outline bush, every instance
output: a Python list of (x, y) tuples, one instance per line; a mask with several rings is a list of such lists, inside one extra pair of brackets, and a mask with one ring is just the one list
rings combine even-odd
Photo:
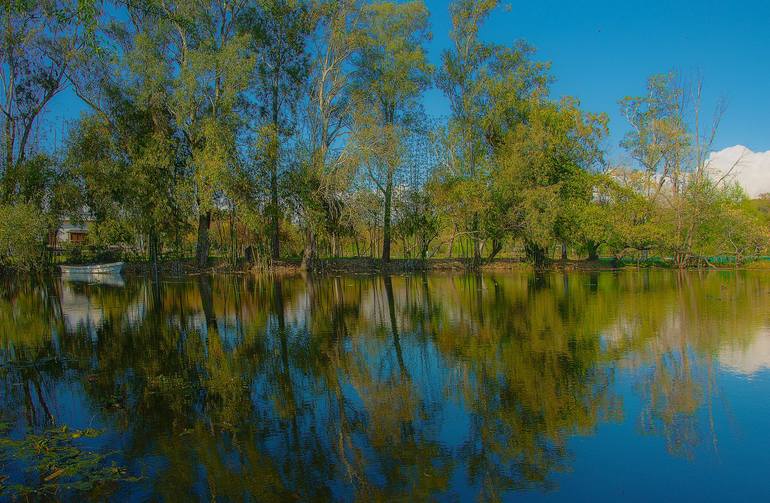
[(0, 205), (0, 266), (25, 270), (40, 269), (44, 264), (44, 254), (49, 226), (48, 217), (31, 204), (20, 203), (9, 205)]

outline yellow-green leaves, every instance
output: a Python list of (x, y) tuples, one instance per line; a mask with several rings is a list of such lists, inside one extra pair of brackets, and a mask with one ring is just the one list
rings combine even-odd
[(402, 3), (385, 1), (369, 4), (364, 8), (362, 32), (364, 36), (359, 54), (356, 59), (356, 98), (374, 113), (378, 113), (380, 122), (389, 124), (404, 120), (414, 106), (421, 92), (429, 85), (432, 68), (428, 62), (424, 45), (430, 38), (427, 9), (422, 1), (413, 1)]
[(0, 205), (0, 267), (7, 266), (23, 269), (34, 269), (42, 266), (43, 260), (41, 249), (45, 242), (50, 224), (49, 217), (32, 204), (21, 203), (6, 205)]

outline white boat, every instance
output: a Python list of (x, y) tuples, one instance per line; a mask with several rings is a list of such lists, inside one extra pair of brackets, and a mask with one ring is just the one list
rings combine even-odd
[(115, 262), (117, 263), (100, 264), (80, 266), (66, 265), (59, 265), (60, 269), (63, 274), (74, 275), (85, 275), (100, 274), (111, 275), (118, 274), (122, 271), (124, 264), (123, 262)]
[(62, 273), (62, 280), (69, 283), (86, 283), (96, 285), (100, 285), (117, 287), (121, 287), (125, 286), (125, 282), (121, 273), (106, 274), (102, 273), (95, 274), (91, 273)]

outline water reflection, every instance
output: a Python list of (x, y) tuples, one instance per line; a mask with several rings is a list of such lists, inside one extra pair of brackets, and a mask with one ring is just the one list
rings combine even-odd
[[(570, 483), (570, 472), (586, 454), (577, 453), (572, 441), (582, 438), (644, 446), (647, 438), (665, 442), (665, 451), (637, 462), (717, 456), (725, 406), (718, 378), (725, 372), (755, 375), (768, 365), (770, 274), (741, 272), (697, 274), (644, 271), (620, 273), (560, 274), (421, 275), (384, 277), (262, 278), (236, 276), (204, 276), (158, 283), (130, 278), (124, 285), (63, 282), (57, 279), (3, 280), (0, 296), (0, 421), (7, 425), (5, 437), (17, 439), (55, 427), (94, 428), (103, 433), (87, 445), (96, 452), (116, 451), (109, 460), (141, 480), (85, 484), (71, 491), (59, 486), (57, 497), (84, 496), (146, 499), (287, 500), (421, 500), (437, 498), (504, 499), (514, 494), (536, 498)], [(48, 477), (5, 455), (0, 462), (10, 481), (33, 489)], [(608, 425), (636, 425), (620, 439), (606, 440), (601, 430)]]

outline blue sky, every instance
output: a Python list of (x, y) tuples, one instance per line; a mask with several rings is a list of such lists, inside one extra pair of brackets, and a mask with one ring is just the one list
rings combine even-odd
[[(611, 134), (607, 144), (613, 158), (622, 158), (618, 144), (627, 128), (616, 104), (623, 96), (643, 94), (647, 76), (672, 70), (702, 75), (704, 84), (704, 107), (710, 115), (718, 99), (724, 96), (728, 104), (715, 145), (717, 149), (742, 144), (757, 152), (770, 149), (770, 1), (748, 0), (719, 1), (711, 0), (614, 0), (531, 0), (508, 2), (509, 9), (500, 8), (482, 29), (482, 39), (501, 44), (509, 44), (518, 39), (526, 40), (537, 49), (538, 59), (552, 62), (552, 73), (556, 80), (553, 90), (553, 96), (571, 95), (579, 98), (585, 110), (609, 113)], [(433, 31), (431, 58), (438, 64), (442, 48), (447, 47), (450, 21), (445, 0), (426, 0), (431, 16)], [(438, 92), (433, 92), (425, 98), (428, 113), (446, 113), (447, 105)]]
[[(611, 160), (624, 160), (618, 144), (627, 127), (618, 111), (617, 101), (624, 96), (643, 94), (646, 77), (652, 74), (676, 69), (686, 74), (698, 73), (703, 76), (706, 112), (710, 112), (720, 97), (726, 98), (728, 105), (715, 146), (719, 149), (740, 143), (755, 151), (770, 150), (770, 28), (770, 1), (750, 0), (719, 1), (713, 0), (646, 1), (636, 0), (531, 0), (508, 2), (509, 8), (500, 8), (482, 29), (481, 37), (491, 42), (508, 45), (521, 38), (536, 47), (538, 59), (551, 62), (554, 77), (553, 96), (571, 95), (580, 99), (584, 110), (609, 113), (611, 134), (606, 144)], [(449, 44), (450, 23), (446, 0), (426, 0), (431, 16), (433, 38), (430, 44), (430, 56), (435, 64), (439, 64), (441, 51)], [(64, 93), (50, 107), (47, 114), (54, 124), (77, 117), (85, 107), (70, 93)], [(426, 111), (431, 115), (447, 115), (447, 103), (438, 91), (433, 90), (425, 96)], [(56, 127), (58, 140), (61, 141), (60, 127)]]

